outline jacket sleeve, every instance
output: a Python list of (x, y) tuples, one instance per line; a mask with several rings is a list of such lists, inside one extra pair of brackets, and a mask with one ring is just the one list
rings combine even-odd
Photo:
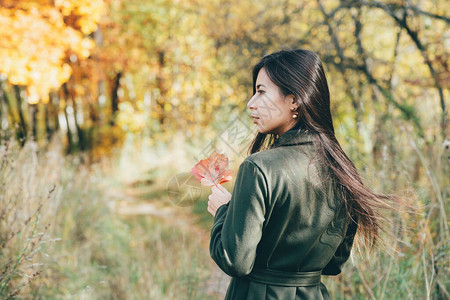
[(240, 165), (233, 190), (231, 200), (226, 204), (219, 207), (214, 218), (214, 223), (211, 231), (210, 250), (210, 254), (212, 258), (221, 269), (227, 274), (234, 277), (244, 276), (250, 273), (253, 267), (255, 260), (257, 247), (262, 235), (262, 229), (265, 218), (265, 200), (268, 196), (267, 182), (259, 167), (249, 160), (244, 160), (244, 162)]
[(357, 223), (352, 220), (347, 229), (346, 234), (343, 240), (337, 249), (334, 255), (330, 261), (325, 267), (322, 271), (322, 275), (337, 275), (341, 273), (343, 264), (348, 260), (350, 254), (354, 239), (357, 229)]

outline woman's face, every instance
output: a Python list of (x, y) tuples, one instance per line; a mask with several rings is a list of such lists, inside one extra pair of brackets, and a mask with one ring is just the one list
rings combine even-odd
[(291, 110), (292, 106), (296, 110), (298, 106), (293, 95), (283, 95), (281, 89), (271, 81), (265, 69), (263, 67), (258, 74), (256, 82), (256, 92), (250, 100), (247, 105), (251, 112), (251, 116), (257, 126), (260, 133), (269, 134), (275, 134), (282, 135), (296, 124), (297, 120), (292, 117), (296, 112)]

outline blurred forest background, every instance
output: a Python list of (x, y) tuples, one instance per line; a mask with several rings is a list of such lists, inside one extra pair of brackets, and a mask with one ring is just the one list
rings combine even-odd
[[(444, 0), (381, 0), (377, 1), (315, 0), (152, 0), (0, 0), (0, 298), (51, 299), (222, 299), (228, 282), (209, 257), (208, 240), (213, 218), (206, 210), (209, 190), (196, 185), (187, 175), (194, 164), (215, 150), (227, 154), (234, 171), (246, 156), (246, 146), (255, 133), (246, 105), (252, 94), (251, 67), (264, 55), (282, 49), (305, 48), (316, 52), (323, 60), (329, 82), (336, 135), (344, 149), (362, 173), (367, 184), (376, 190), (401, 195), (420, 210), (415, 214), (386, 212), (394, 222), (389, 232), (398, 238), (387, 241), (394, 250), (378, 248), (371, 252), (359, 247), (354, 248), (351, 259), (340, 276), (324, 279), (334, 299), (450, 299), (448, 215), (450, 144), (448, 133), (448, 105), (450, 78), (450, 4)], [(231, 192), (232, 182), (224, 184)]]

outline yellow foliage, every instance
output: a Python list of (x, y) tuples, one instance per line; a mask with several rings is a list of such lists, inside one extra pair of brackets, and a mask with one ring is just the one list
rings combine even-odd
[(74, 15), (78, 17), (76, 23), (84, 34), (89, 34), (97, 29), (97, 25), (104, 11), (105, 7), (105, 3), (101, 0), (97, 1), (87, 0), (56, 0), (55, 5), (61, 12), (63, 16), (67, 16)]
[[(84, 36), (95, 30), (104, 8), (104, 1), (55, 1), (54, 5), (49, 1), (17, 1), (9, 2), (0, 7), (0, 59), (0, 72), (7, 76), (9, 83), (16, 85), (22, 85), (27, 87), (28, 102), (35, 104), (41, 99), (46, 104), (50, 90), (58, 88), (69, 79), (72, 73), (72, 69), (65, 61), (67, 55), (74, 54), (83, 59), (88, 57), (91, 49), (96, 45), (91, 39)], [(67, 24), (72, 18), (76, 20), (75, 24)]]
[(119, 105), (120, 111), (119, 109), (119, 114), (117, 120), (118, 125), (125, 131), (138, 132), (142, 131), (146, 125), (146, 118), (147, 114), (134, 108), (130, 102), (121, 102)]

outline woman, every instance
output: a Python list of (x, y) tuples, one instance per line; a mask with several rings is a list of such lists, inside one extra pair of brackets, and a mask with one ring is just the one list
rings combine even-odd
[(344, 153), (335, 137), (330, 108), (329, 91), (321, 61), (315, 53), (307, 50), (279, 51), (264, 57), (253, 69), (253, 84), (254, 94), (247, 106), (259, 132), (248, 150), (250, 154), (239, 167), (232, 195), (223, 187), (213, 187), (208, 204), (208, 210), (214, 217), (214, 223), (211, 231), (210, 254), (219, 267), (232, 278), (225, 299), (329, 299), (330, 295), (321, 281), (321, 275), (337, 275), (349, 257), (357, 227), (372, 245), (378, 236), (379, 217), (374, 210), (390, 197), (373, 193), (364, 186), (354, 165)]

